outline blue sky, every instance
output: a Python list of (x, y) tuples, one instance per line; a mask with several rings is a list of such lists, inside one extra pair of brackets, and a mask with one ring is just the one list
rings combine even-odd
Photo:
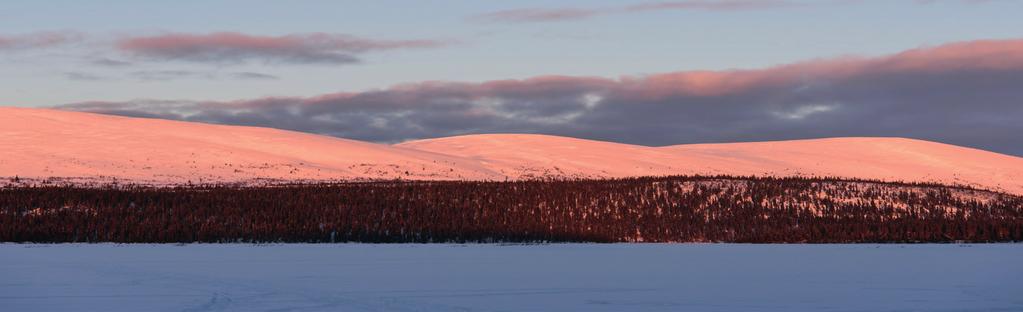
[(918, 138), (1023, 156), (1023, 88), (1023, 0), (678, 0), (662, 1), (3, 1), (0, 11), (0, 105), (46, 107), (132, 116), (270, 127), (386, 143), (472, 133), (540, 133), (648, 145), (798, 139), (843, 136), (888, 136)]

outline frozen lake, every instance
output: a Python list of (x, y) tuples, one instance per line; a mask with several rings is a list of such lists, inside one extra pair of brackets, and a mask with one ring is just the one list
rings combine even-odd
[(656, 244), (456, 245), (126, 245), (98, 244), (30, 245), (0, 244), (0, 311), (1019, 311), (1023, 310), (1023, 244), (968, 245), (780, 245)]

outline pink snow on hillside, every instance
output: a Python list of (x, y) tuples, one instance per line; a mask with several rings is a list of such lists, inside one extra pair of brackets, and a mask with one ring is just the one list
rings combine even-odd
[(0, 177), (37, 179), (60, 178), (74, 181), (121, 182), (156, 184), (229, 182), (359, 180), (376, 179), (451, 180), (494, 180), (544, 178), (589, 178), (697, 174), (796, 176), (829, 176), (896, 181), (954, 183), (1023, 194), (1023, 158), (933, 142), (896, 138), (841, 138), (751, 143), (703, 144), (652, 147), (543, 135), (509, 134), (472, 135), (413, 141), (392, 146), (282, 130), (124, 117), (44, 109), (0, 108)]
[(947, 184), (958, 184), (1023, 194), (1023, 158), (940, 143), (902, 138), (834, 138), (767, 142), (681, 145), (662, 147), (651, 147), (542, 135), (503, 134), (461, 136), (405, 142), (397, 146), (470, 158), (495, 171), (518, 178), (547, 174), (571, 177), (618, 177), (680, 174), (782, 176), (823, 176), (913, 182), (933, 182)]
[(849, 137), (820, 139), (745, 143), (676, 145), (660, 148), (681, 155), (702, 155), (718, 158), (717, 167), (730, 163), (743, 165), (733, 167), (733, 173), (743, 174), (783, 176), (787, 175), (844, 177), (896, 181), (933, 182), (947, 184), (958, 184), (1017, 193), (1023, 193), (1023, 158), (976, 149), (928, 141), (903, 138)]
[(503, 178), (471, 161), (433, 153), (339, 138), (265, 128), (230, 126), (152, 119), (134, 118), (44, 109), (0, 108), (0, 176), (30, 178), (60, 177), (65, 178), (98, 179), (105, 182), (113, 179), (143, 183), (177, 183), (242, 182), (260, 179), (299, 181), (303, 180), (362, 179), (492, 179)]

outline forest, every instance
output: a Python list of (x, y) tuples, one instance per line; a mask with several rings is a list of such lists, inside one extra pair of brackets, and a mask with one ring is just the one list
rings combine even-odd
[(547, 180), (496, 182), (427, 182), (393, 181), (247, 186), (216, 185), (161, 187), (124, 185), (100, 187), (65, 185), (10, 185), (0, 188), (0, 242), (234, 243), (302, 242), (307, 243), (410, 243), (679, 242), (796, 243), (959, 242), (1007, 242), (1023, 240), (1023, 196), (959, 186), (820, 178), (788, 178), (709, 176), (674, 176), (595, 180)]

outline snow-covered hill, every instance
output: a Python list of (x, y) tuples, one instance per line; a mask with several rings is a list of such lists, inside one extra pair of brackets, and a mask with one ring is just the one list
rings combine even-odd
[(472, 160), (398, 147), (303, 133), (264, 128), (229, 126), (152, 119), (132, 118), (44, 109), (0, 108), (0, 176), (30, 178), (64, 177), (108, 181), (114, 178), (123, 181), (158, 183), (238, 182), (257, 179), (290, 180), (363, 179), (391, 179), (400, 177), (415, 179), (504, 179)]
[(498, 180), (543, 177), (585, 178), (688, 174), (837, 176), (895, 181), (956, 183), (1023, 194), (1023, 158), (933, 142), (896, 138), (841, 138), (751, 143), (705, 144), (652, 147), (541, 135), (507, 134), (470, 135), (406, 142), (392, 146), (282, 130), (112, 116), (44, 109), (0, 108), (0, 176), (39, 179), (56, 177), (79, 181), (125, 181), (160, 184), (214, 182), (248, 182), (261, 180), (296, 181), (374, 179), (459, 180)]
[(550, 174), (574, 177), (618, 177), (644, 175), (680, 174), (782, 176), (823, 176), (916, 182), (934, 182), (948, 184), (960, 184), (1023, 193), (1023, 158), (935, 142), (900, 138), (836, 138), (746, 143), (699, 144), (651, 147), (542, 135), (492, 134), (463, 136), (405, 142), (397, 146), (458, 156), (479, 160), (492, 170), (516, 177)]

